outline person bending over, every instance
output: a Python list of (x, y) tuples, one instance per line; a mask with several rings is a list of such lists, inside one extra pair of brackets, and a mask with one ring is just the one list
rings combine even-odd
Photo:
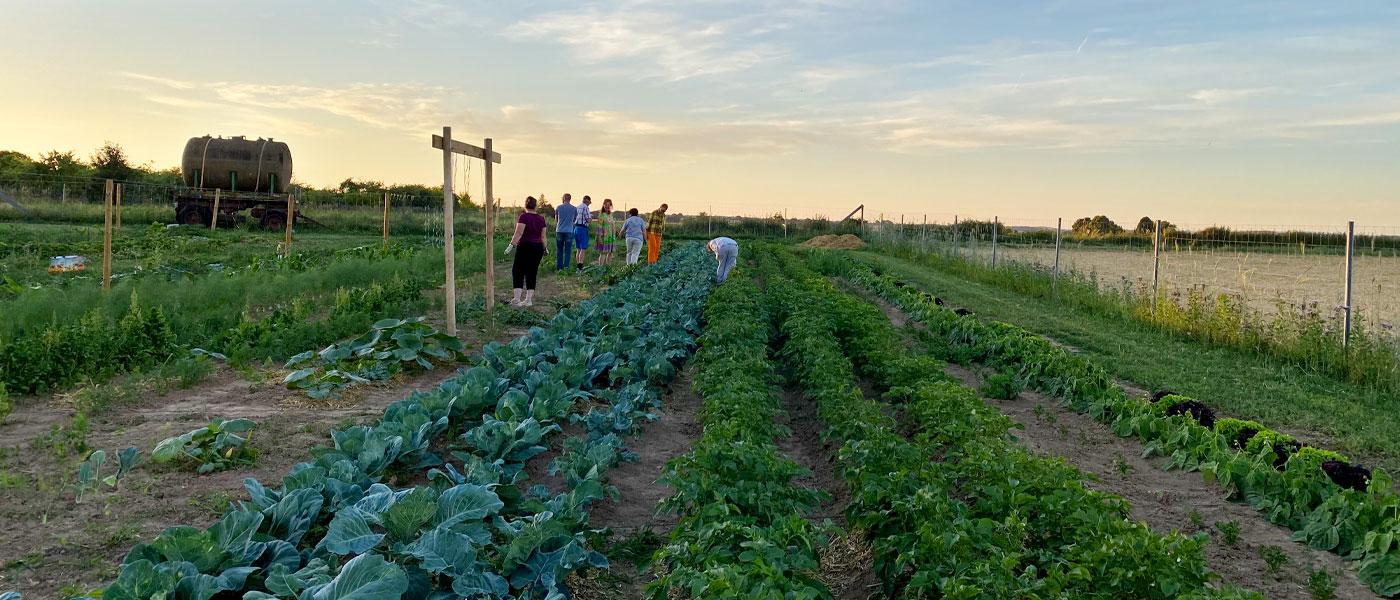
[(707, 245), (708, 249), (715, 255), (718, 263), (716, 274), (716, 284), (722, 284), (736, 264), (739, 248), (736, 241), (728, 237), (719, 237), (710, 241)]

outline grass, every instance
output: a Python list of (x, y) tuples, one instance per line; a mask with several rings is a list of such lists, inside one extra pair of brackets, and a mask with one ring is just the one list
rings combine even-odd
[(1096, 311), (1065, 305), (1052, 299), (1019, 294), (991, 284), (976, 282), (906, 260), (860, 251), (854, 256), (958, 306), (974, 308), (979, 317), (1010, 322), (1071, 347), (1093, 358), (1118, 377), (1150, 390), (1170, 389), (1197, 398), (1229, 416), (1255, 420), (1296, 435), (1309, 442), (1341, 451), (1362, 462), (1377, 463), (1392, 471), (1400, 467), (1400, 415), (1394, 411), (1394, 395), (1379, 390), (1343, 382), (1284, 360), (1186, 339), (1138, 322)]

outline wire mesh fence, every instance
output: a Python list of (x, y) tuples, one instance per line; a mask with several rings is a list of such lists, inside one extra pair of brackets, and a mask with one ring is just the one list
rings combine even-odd
[[(1347, 280), (1346, 223), (1302, 227), (1254, 225), (1226, 227), (1210, 224), (1168, 224), (1163, 231), (1158, 253), (1154, 255), (1153, 231), (1132, 231), (1108, 234), (1076, 233), (1070, 220), (997, 218), (972, 220), (952, 216), (924, 221), (922, 215), (884, 215), (867, 224), (867, 238), (962, 258), (988, 266), (1017, 264), (1051, 275), (1091, 282), (1102, 290), (1141, 296), (1151, 296), (1155, 269), (1158, 293), (1183, 302), (1190, 296), (1210, 297), (1222, 294), (1237, 298), (1252, 309), (1269, 315), (1292, 311), (1339, 317), (1345, 310), (1345, 285)], [(1355, 232), (1351, 268), (1353, 286), (1352, 313), (1365, 326), (1390, 332), (1400, 321), (1400, 227), (1358, 225)]]

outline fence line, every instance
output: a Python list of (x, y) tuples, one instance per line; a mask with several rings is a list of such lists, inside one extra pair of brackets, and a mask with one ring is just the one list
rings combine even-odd
[(1321, 315), (1346, 337), (1360, 323), (1372, 331), (1393, 332), (1400, 323), (1400, 229), (1392, 226), (1366, 226), (1343, 222), (1323, 227), (1270, 231), (1212, 226), (1193, 230), (1180, 226), (1174, 231), (1163, 231), (1155, 245), (1153, 232), (1092, 237), (1073, 233), (1057, 237), (1054, 222), (1029, 227), (1010, 225), (1019, 221), (995, 216), (982, 222), (955, 215), (941, 223), (936, 220), (899, 223), (903, 215), (883, 215), (866, 230), (873, 241), (892, 242), (985, 265), (994, 269), (1015, 265), (1032, 267), (1052, 278), (1052, 286), (1065, 276), (1092, 283), (1103, 290), (1152, 297), (1153, 313), (1159, 297), (1185, 303), (1193, 293), (1201, 297), (1221, 293), (1236, 297), (1260, 313), (1294, 312)]

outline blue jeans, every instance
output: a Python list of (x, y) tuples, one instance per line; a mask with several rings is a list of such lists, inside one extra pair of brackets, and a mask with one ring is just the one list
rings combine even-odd
[(574, 240), (574, 236), (572, 231), (558, 231), (556, 234), (556, 270), (562, 270), (569, 266), (573, 248)]
[(716, 279), (717, 283), (723, 283), (727, 278), (730, 272), (735, 266), (737, 261), (738, 249), (738, 245), (724, 245), (717, 250), (718, 266), (716, 274)]

